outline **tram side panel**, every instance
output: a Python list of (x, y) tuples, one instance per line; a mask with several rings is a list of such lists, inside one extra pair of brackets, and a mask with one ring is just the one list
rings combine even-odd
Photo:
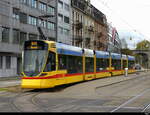
[(117, 75), (121, 75), (122, 73), (121, 64), (121, 60), (119, 59), (112, 59), (112, 66), (114, 69), (113, 71), (112, 69), (112, 74), (113, 76)]
[(103, 58), (97, 58), (96, 61), (96, 78), (110, 77), (111, 75), (110, 71), (109, 70), (109, 59), (105, 58), (107, 59)]

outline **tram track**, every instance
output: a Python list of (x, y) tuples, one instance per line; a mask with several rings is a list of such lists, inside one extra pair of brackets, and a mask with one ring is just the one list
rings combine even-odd
[(53, 93), (62, 91), (65, 87), (55, 87), (57, 88), (45, 89), (41, 89), (37, 90), (39, 89), (34, 90), (34, 89), (29, 90), (25, 90), (21, 92), (20, 92), (15, 96), (8, 101), (10, 102), (8, 102), (13, 110), (13, 111), (18, 112), (47, 112), (47, 110), (42, 107), (37, 103), (36, 102), (35, 100), (36, 96), (37, 96), (43, 93), (48, 92)]
[[(96, 87), (95, 92), (102, 98), (109, 98), (112, 102), (105, 104), (108, 106), (110, 105), (115, 107), (110, 110), (110, 112), (111, 112), (128, 111), (134, 111), (136, 110), (140, 112), (146, 112), (146, 110), (150, 108), (150, 104), (147, 104), (148, 101), (149, 103), (149, 96), (150, 90), (149, 85), (148, 85), (150, 80), (149, 79), (149, 75), (146, 74), (141, 77), (139, 76), (135, 78), (122, 81), (116, 82), (111, 84), (107, 84), (104, 86), (102, 86)], [(136, 109), (136, 107), (140, 107), (140, 109)], [(120, 99), (121, 98), (123, 99)], [(127, 109), (128, 108), (130, 109)]]
[[(143, 73), (142, 75), (129, 79), (125, 80), (120, 80), (122, 81), (115, 82), (101, 86), (97, 86), (95, 89), (103, 88), (104, 87), (111, 86), (117, 84), (119, 84), (125, 82), (132, 81), (130, 80), (143, 79), (149, 77), (149, 75), (147, 75), (143, 77)], [(117, 77), (119, 76), (115, 76), (113, 77)], [(107, 79), (109, 79), (108, 77)], [(142, 76), (142, 77), (141, 78), (141, 76)]]
[(142, 111), (143, 112), (148, 112), (146, 110), (150, 108), (150, 104), (146, 105)]
[[(126, 101), (111, 111), (111, 112), (115, 112), (129, 104), (130, 104), (136, 100), (138, 100), (138, 98), (142, 97), (145, 93), (150, 92), (150, 89), (146, 90), (141, 93)], [(145, 112), (145, 111), (150, 105), (150, 104), (145, 107), (144, 108), (141, 112)]]
[[(14, 107), (17, 112), (37, 112), (39, 110), (41, 110), (41, 108), (39, 108), (35, 105), (36, 104), (32, 102), (34, 101), (31, 101), (34, 97), (40, 94), (41, 93), (35, 93), (37, 94), (33, 93), (29, 92), (30, 93), (24, 93), (26, 94), (23, 93), (19, 94), (12, 99), (11, 99), (9, 103), (10, 103), (13, 109)], [(43, 112), (44, 111), (40, 111), (38, 112)], [(27, 105), (29, 106), (31, 107), (27, 107)]]
[[(63, 85), (65, 86), (54, 87), (56, 88), (33, 90), (34, 89), (27, 90), (21, 89), (23, 90), (18, 90), (18, 91), (14, 93), (12, 92), (14, 95), (15, 96), (9, 96), (10, 93), (11, 95), (11, 91), (9, 92), (0, 92), (0, 96), (7, 95), (5, 96), (11, 97), (8, 101), (8, 105), (11, 107), (13, 112), (44, 112), (53, 111), (51, 110), (57, 111), (56, 109), (59, 108), (61, 111), (61, 107), (62, 107), (62, 111), (65, 108), (66, 108), (64, 111), (71, 111), (70, 109), (74, 110), (73, 106), (71, 106), (75, 104), (73, 103), (79, 100), (72, 100), (72, 102), (59, 104), (55, 106), (50, 106), (53, 108), (51, 109), (49, 107), (45, 108), (41, 106), (43, 105), (39, 103), (37, 99), (39, 99), (37, 96), (43, 93), (54, 93), (58, 92), (58, 93), (71, 86), (69, 85)], [(149, 92), (150, 92), (150, 88), (149, 90), (142, 90), (143, 92), (136, 94), (133, 98), (133, 96), (127, 99), (126, 97), (125, 99), (127, 100), (122, 101), (121, 103), (116, 106), (117, 105), (106, 105), (100, 107), (109, 107), (109, 109), (111, 109), (110, 112), (116, 112), (124, 108), (124, 109), (128, 109), (129, 108), (130, 110), (138, 108), (140, 108), (141, 112), (146, 112), (148, 108), (149, 110), (150, 104), (144, 104), (144, 106), (137, 107), (131, 106), (125, 106), (137, 100), (145, 94)], [(96, 87), (96, 91), (98, 89), (104, 88), (108, 86), (112, 86), (116, 84), (119, 84), (122, 86), (123, 85), (123, 91), (124, 89), (128, 89), (132, 86), (132, 82), (136, 84), (138, 84), (139, 81), (143, 79), (144, 82), (144, 79), (147, 83), (146, 84), (148, 83), (148, 76), (146, 75), (145, 77), (145, 75), (141, 77), (140, 76), (129, 79), (122, 81), (117, 82), (103, 86)], [(122, 88), (121, 90), (120, 87), (118, 91), (121, 92)], [(114, 91), (113, 95), (117, 92), (115, 91)], [(129, 84), (127, 86), (124, 83), (125, 83)], [(66, 107), (67, 106), (70, 105), (68, 108)], [(116, 87), (117, 87), (116, 85), (113, 89)], [(121, 84), (119, 83), (123, 83), (123, 84)], [(65, 106), (64, 108), (62, 106)], [(130, 80), (131, 82), (128, 81)], [(136, 87), (135, 85), (134, 87)], [(78, 107), (77, 105), (76, 107)], [(110, 108), (112, 107), (112, 109)], [(108, 88), (109, 90), (109, 87)]]

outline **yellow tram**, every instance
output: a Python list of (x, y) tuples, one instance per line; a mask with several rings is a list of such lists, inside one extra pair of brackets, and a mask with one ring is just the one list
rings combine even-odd
[(102, 51), (95, 51), (88, 49), (83, 49), (78, 47), (67, 45), (62, 43), (58, 43), (53, 41), (41, 40), (29, 40), (31, 41), (26, 41), (24, 45), (23, 58), (23, 63), (22, 74), (23, 74), (21, 86), (23, 88), (30, 88), (34, 89), (47, 88), (51, 88), (59, 85), (72, 83), (89, 80), (105, 77), (110, 77), (112, 76), (124, 74), (124, 68), (129, 68), (129, 73), (132, 73), (136, 71), (133, 68), (135, 62), (135, 58), (132, 56), (123, 55), (115, 53), (111, 53)]

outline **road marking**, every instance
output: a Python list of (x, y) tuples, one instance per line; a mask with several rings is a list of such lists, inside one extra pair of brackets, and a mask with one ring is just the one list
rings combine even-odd
[(115, 109), (110, 112), (114, 112), (126, 105), (130, 103), (136, 99), (140, 97), (146, 93), (146, 92), (150, 91), (150, 89), (146, 90), (138, 95), (132, 98), (119, 106)]
[(150, 107), (150, 104), (148, 104), (144, 109), (142, 112), (146, 112), (144, 111)]

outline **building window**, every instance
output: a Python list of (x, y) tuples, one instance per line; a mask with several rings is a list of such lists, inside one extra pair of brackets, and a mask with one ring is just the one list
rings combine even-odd
[(28, 20), (28, 24), (35, 25), (36, 27), (37, 23), (37, 18), (32, 16), (29, 16)]
[(26, 24), (27, 24), (27, 14), (23, 13), (20, 13), (20, 22)]
[(11, 56), (6, 56), (6, 69), (10, 69), (11, 67)]
[(49, 6), (47, 8), (47, 13), (51, 14), (52, 15), (56, 14), (55, 13), (55, 9), (53, 7)]
[(69, 35), (69, 31), (70, 32), (68, 29), (64, 29), (64, 33), (65, 35)]
[(20, 33), (19, 30), (13, 29), (13, 44), (19, 44)]
[(55, 41), (55, 38), (49, 37), (48, 36), (48, 40), (51, 41)]
[(0, 56), (0, 69), (4, 68), (3, 67), (3, 56)]
[(58, 20), (59, 22), (63, 22), (63, 15), (62, 14), (58, 14)]
[(47, 21), (46, 20), (38, 19), (38, 23), (40, 27), (46, 28), (47, 26)]
[(69, 24), (69, 17), (64, 16), (64, 22)]
[(27, 39), (27, 33), (21, 32), (20, 33), (20, 45), (23, 45), (24, 43)]
[(65, 3), (64, 6), (65, 10), (67, 11), (71, 10), (69, 8), (69, 5)]
[(58, 3), (58, 7), (59, 9), (63, 9), (63, 2), (59, 0)]
[(8, 28), (2, 27), (2, 42), (10, 43), (9, 42), (9, 35), (10, 29)]
[(37, 8), (37, 0), (29, 0), (29, 5), (34, 8)]
[(60, 34), (63, 34), (63, 28), (61, 27), (59, 27), (58, 30)]
[(29, 40), (37, 40), (37, 35), (33, 34), (29, 34)]
[(13, 18), (18, 19), (19, 19), (19, 10), (15, 8), (13, 8)]
[(46, 4), (41, 2), (39, 2), (39, 9), (45, 12), (46, 12)]
[(48, 29), (55, 30), (55, 24), (51, 22), (48, 22), (48, 26), (47, 24), (48, 28)]
[(28, 5), (28, 0), (20, 0), (21, 2), (22, 3)]

